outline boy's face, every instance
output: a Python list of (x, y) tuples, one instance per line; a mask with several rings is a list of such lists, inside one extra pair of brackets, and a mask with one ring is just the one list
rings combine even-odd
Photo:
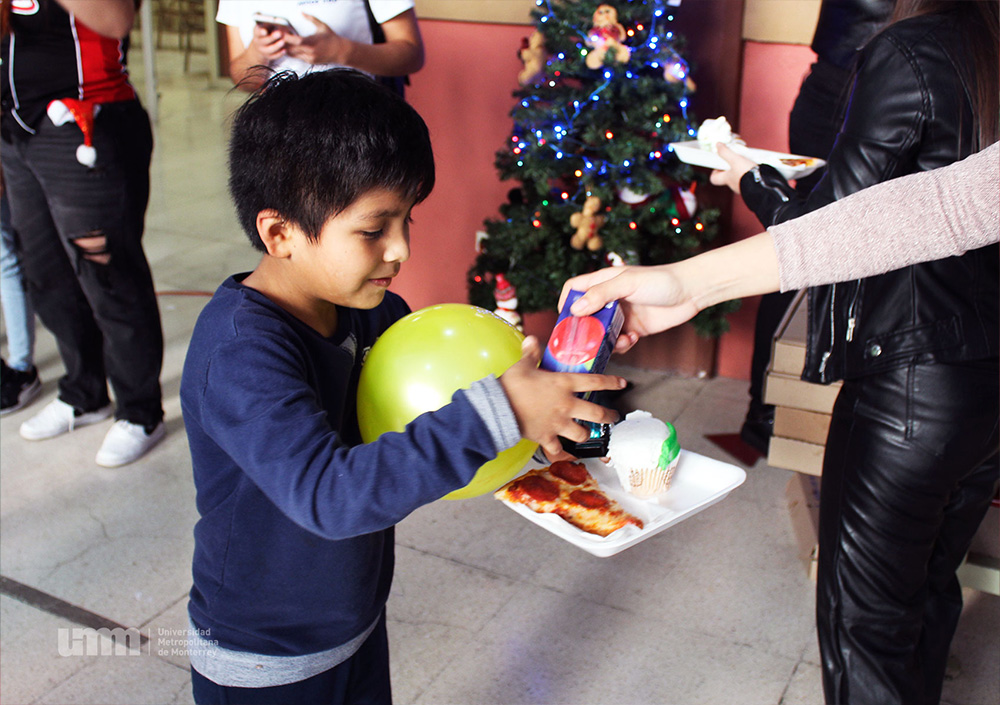
[(303, 237), (297, 238), (295, 248), (299, 251), (293, 255), (300, 291), (320, 306), (325, 302), (358, 309), (372, 309), (380, 304), (392, 279), (400, 270), (401, 264), (409, 258), (409, 217), (414, 202), (393, 191), (373, 190), (360, 197), (345, 210), (327, 220), (316, 242)]

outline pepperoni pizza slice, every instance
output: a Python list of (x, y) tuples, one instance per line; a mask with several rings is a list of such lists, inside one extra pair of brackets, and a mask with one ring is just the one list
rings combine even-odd
[(509, 503), (522, 505), (535, 512), (555, 514), (583, 531), (604, 537), (629, 524), (643, 529), (643, 522), (627, 512), (613, 499), (604, 493), (582, 463), (559, 461), (550, 466), (532, 470), (510, 482), (495, 492), (495, 497)]

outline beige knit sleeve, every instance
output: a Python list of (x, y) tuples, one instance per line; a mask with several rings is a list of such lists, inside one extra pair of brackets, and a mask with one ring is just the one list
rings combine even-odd
[(935, 170), (913, 174), (876, 185), (793, 220), (767, 228), (773, 236), (779, 262), (781, 291), (786, 291), (875, 275), (916, 263), (960, 254), (998, 241), (1000, 234), (1000, 142), (957, 163)]

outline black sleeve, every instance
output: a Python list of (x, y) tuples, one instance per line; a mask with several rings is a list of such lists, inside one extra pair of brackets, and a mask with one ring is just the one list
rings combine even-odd
[(740, 183), (743, 199), (765, 227), (792, 219), (877, 183), (908, 173), (912, 170), (912, 158), (923, 137), (929, 100), (925, 83), (913, 55), (889, 33), (883, 33), (874, 39), (865, 50), (853, 87), (846, 116), (828, 160), (824, 175), (807, 197), (798, 196), (776, 170), (765, 165), (744, 175)]

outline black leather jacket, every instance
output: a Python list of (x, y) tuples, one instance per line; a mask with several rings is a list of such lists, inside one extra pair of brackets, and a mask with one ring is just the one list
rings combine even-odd
[[(888, 27), (863, 48), (847, 114), (828, 161), (827, 172), (806, 199), (800, 198), (775, 169), (764, 165), (743, 175), (740, 186), (744, 200), (765, 226), (786, 221), (871, 185), (914, 172), (933, 169), (963, 158), (971, 152), (973, 124), (966, 76), (972, 75), (971, 64), (957, 21), (949, 14), (911, 18)], [(914, 266), (853, 282), (809, 289), (809, 330), (804, 380), (826, 383), (870, 374), (915, 362), (956, 362), (996, 358), (1000, 336), (997, 244), (959, 256)]]
[(895, 0), (823, 0), (821, 5), (816, 27), (811, 45), (812, 49), (820, 60), (846, 70), (851, 68), (857, 51), (885, 24), (891, 14)]

